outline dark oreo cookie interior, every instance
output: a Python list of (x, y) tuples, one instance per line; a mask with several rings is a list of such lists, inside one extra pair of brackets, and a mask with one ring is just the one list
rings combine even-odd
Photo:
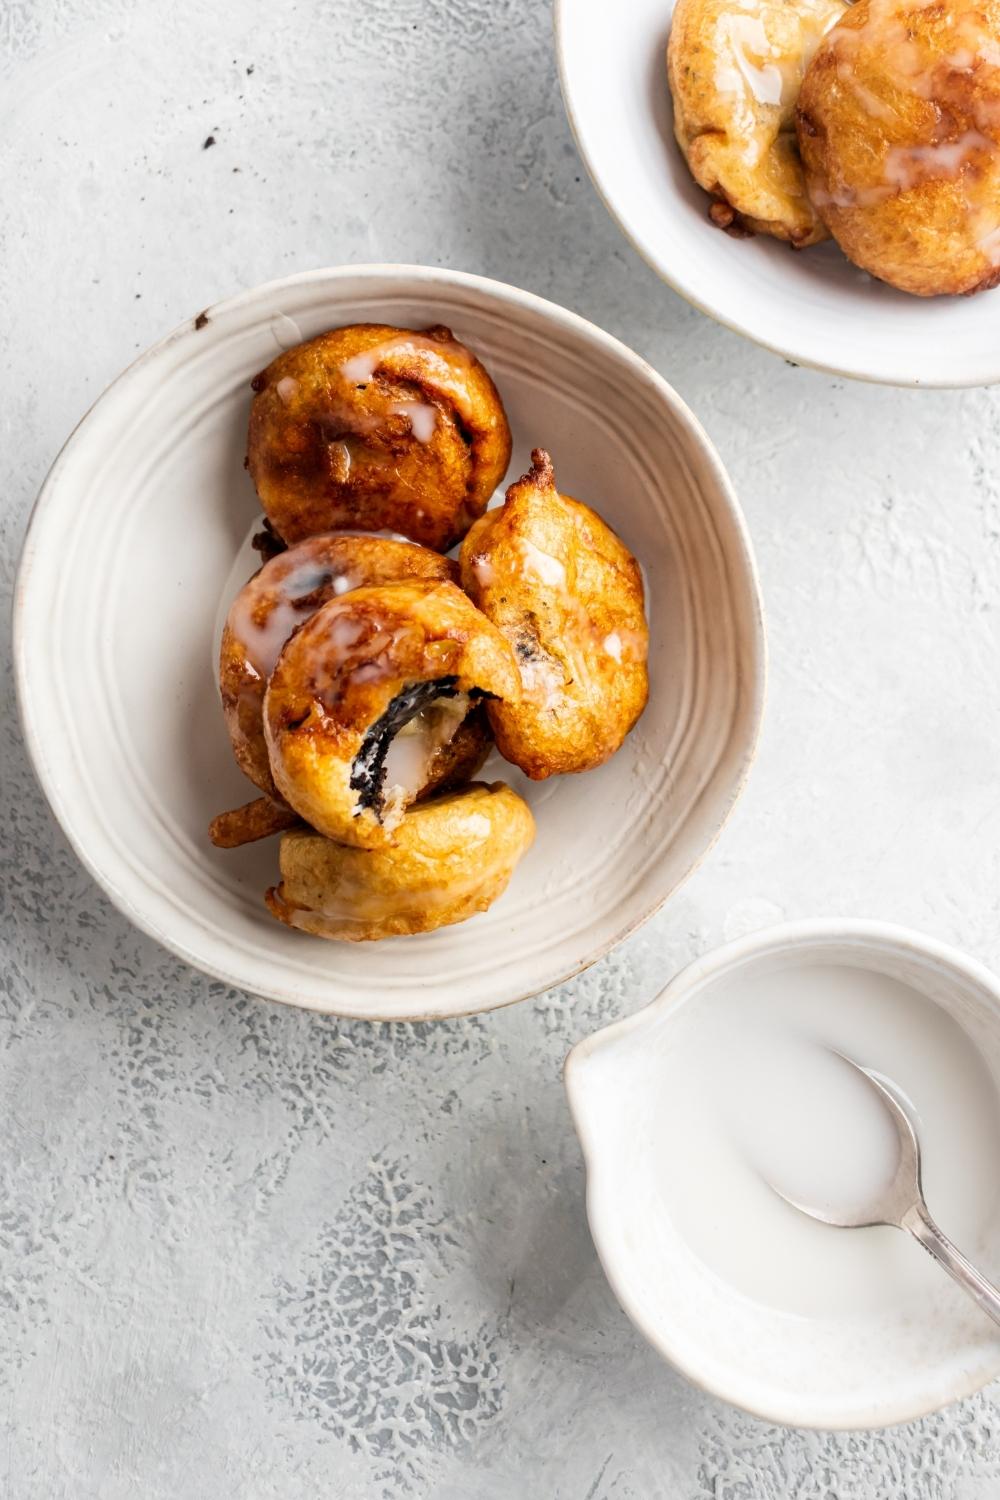
[(385, 712), (369, 727), (352, 765), (350, 787), (359, 793), (358, 811), (369, 809), (380, 815), (382, 807), (386, 771), (385, 758), (392, 739), (412, 718), (438, 698), (454, 698), (457, 694), (457, 676), (446, 676), (439, 679), (408, 684), (393, 698)]

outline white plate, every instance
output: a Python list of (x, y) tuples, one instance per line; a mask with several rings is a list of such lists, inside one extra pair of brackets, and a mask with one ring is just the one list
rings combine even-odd
[[(137, 361), (106, 392), (66, 444), (39, 496), (22, 557), (15, 614), (17, 688), (27, 743), (46, 796), (80, 858), (126, 915), (189, 962), (234, 985), (318, 1010), (372, 1018), (440, 1017), (488, 1009), (550, 987), (592, 962), (654, 911), (713, 842), (741, 787), (755, 747), (763, 697), (764, 645), (756, 576), (743, 521), (727, 478), (701, 427), (667, 384), (627, 348), (569, 312), (510, 287), (441, 269), (351, 267), (307, 273), (242, 294), (189, 321)], [(620, 755), (596, 772), (530, 788), (539, 835), (505, 895), (486, 915), (433, 934), (362, 945), (331, 944), (284, 928), (266, 914), (261, 893), (276, 880), (276, 842), (225, 852), (210, 847), (205, 833), (211, 815), (255, 795), (233, 762), (219, 707), (214, 658), (217, 618), (248, 530), (260, 512), (243, 466), (250, 378), (282, 348), (335, 325), (366, 319), (406, 325), (448, 324), (482, 356), (501, 389), (515, 436), (513, 471), (523, 471), (533, 444), (550, 447), (561, 487), (596, 505), (644, 563), (651, 596), (651, 701)]]
[(613, 7), (600, 0), (555, 0), (557, 46), (564, 101), (583, 159), (611, 214), (636, 248), (666, 281), (701, 310), (790, 360), (854, 377), (900, 385), (971, 386), (1000, 381), (1000, 292), (964, 298), (923, 299), (896, 292), (850, 264), (831, 243), (798, 253), (767, 237), (735, 240), (709, 224), (707, 196), (692, 180), (673, 138), (665, 53), (673, 0), (630, 0)]
[[(661, 1105), (691, 1073), (685, 1042), (715, 996), (734, 993), (734, 975), (750, 982), (777, 969), (819, 965), (847, 966), (891, 977), (944, 1011), (960, 1027), (961, 1049), (910, 1048), (906, 1007), (890, 1025), (879, 1019), (867, 1063), (905, 1081), (924, 1071), (919, 1108), (933, 1102), (921, 1134), (929, 1209), (960, 1239), (972, 1203), (978, 1243), (963, 1247), (994, 1278), (1000, 1269), (1000, 1200), (988, 1179), (1000, 1068), (1000, 983), (985, 968), (935, 941), (887, 924), (830, 920), (770, 928), (700, 959), (672, 981), (652, 1005), (580, 1042), (566, 1061), (566, 1085), (586, 1161), (588, 1216), (603, 1267), (622, 1307), (655, 1347), (696, 1384), (770, 1421), (801, 1427), (864, 1429), (910, 1420), (976, 1391), (1000, 1373), (1000, 1331), (914, 1243), (893, 1229), (840, 1230), (813, 1223), (783, 1206), (762, 1224), (743, 1220), (710, 1172), (699, 1186), (709, 1231), (732, 1234), (734, 1250), (758, 1244), (763, 1226), (772, 1273), (787, 1275), (787, 1289), (768, 1299), (736, 1287), (738, 1257), (727, 1276), (708, 1266), (682, 1231), (664, 1154), (688, 1149)], [(940, 1099), (930, 1100), (931, 1085), (971, 1101), (974, 1086), (991, 1101), (992, 1127), (977, 1137), (969, 1161), (956, 1161), (941, 1132), (942, 1121), (964, 1139), (957, 1106), (942, 1114)], [(830, 1015), (831, 1046), (858, 1046), (837, 1035), (852, 1024), (839, 1011)], [(810, 1274), (825, 1277), (815, 1303), (799, 1299)], [(975, 1162), (986, 1163), (978, 1194), (965, 1191)], [(698, 1082), (709, 1092), (717, 1082), (708, 1068)]]

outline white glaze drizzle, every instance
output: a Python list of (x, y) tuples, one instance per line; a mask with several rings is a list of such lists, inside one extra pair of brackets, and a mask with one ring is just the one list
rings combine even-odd
[(435, 406), (427, 402), (399, 400), (390, 404), (388, 408), (390, 412), (404, 417), (408, 419), (413, 436), (421, 443), (431, 442), (436, 428), (438, 412)]
[(561, 561), (539, 548), (527, 538), (521, 538), (520, 543), (525, 569), (543, 582), (559, 589), (565, 589), (567, 582), (566, 569)]
[(331, 585), (333, 593), (345, 593), (363, 581), (348, 570), (338, 571), (335, 565), (325, 565), (314, 556), (298, 558), (291, 552), (280, 556), (268, 564), (266, 575), (251, 580), (234, 600), (228, 615), (229, 628), (243, 647), (248, 664), (263, 678), (269, 677), (285, 644), (295, 629), (314, 612), (315, 605), (303, 606), (301, 602), (326, 585)]

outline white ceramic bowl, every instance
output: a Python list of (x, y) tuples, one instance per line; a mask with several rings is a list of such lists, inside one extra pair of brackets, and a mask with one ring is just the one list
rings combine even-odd
[[(763, 702), (764, 650), (758, 587), (742, 516), (720, 462), (697, 421), (660, 376), (619, 343), (573, 314), (521, 291), (468, 275), (427, 268), (353, 267), (304, 274), (242, 294), (187, 322), (130, 367), (102, 397), (69, 440), (44, 485), (29, 529), (18, 582), (15, 625), (18, 692), (25, 735), (41, 784), (64, 830), (91, 873), (132, 920), (188, 961), (227, 982), (285, 1002), (368, 1019), (438, 1017), (484, 1010), (551, 987), (593, 961), (655, 910), (714, 841), (743, 783), (754, 749)], [(243, 465), (250, 378), (283, 348), (335, 325), (361, 320), (449, 325), (481, 355), (500, 387), (515, 433), (512, 472), (524, 471), (533, 444), (550, 448), (561, 487), (600, 508), (646, 567), (651, 617), (651, 695), (648, 709), (618, 756), (595, 773), (530, 787), (502, 761), (496, 771), (524, 790), (535, 808), (539, 835), (505, 895), (487, 914), (433, 934), (362, 945), (332, 944), (289, 930), (268, 917), (261, 894), (277, 878), (275, 841), (227, 852), (210, 847), (205, 832), (211, 816), (254, 795), (232, 760), (219, 706), (214, 667), (222, 609), (255, 565), (245, 543), (260, 514)]]
[[(721, 984), (795, 965), (845, 965), (888, 975), (928, 998), (960, 1023), (987, 1091), (1000, 1082), (1000, 982), (982, 966), (927, 938), (886, 924), (825, 921), (770, 928), (700, 959), (673, 980), (650, 1006), (577, 1044), (566, 1062), (566, 1085), (586, 1161), (588, 1211), (592, 1234), (606, 1274), (623, 1308), (653, 1345), (694, 1383), (768, 1420), (796, 1426), (839, 1428), (877, 1427), (912, 1419), (977, 1390), (1000, 1373), (1000, 1337), (995, 1326), (898, 1230), (846, 1231), (813, 1224), (780, 1205), (778, 1211), (794, 1234), (884, 1237), (870, 1247), (879, 1256), (904, 1254), (906, 1277), (867, 1299), (845, 1282), (836, 1312), (794, 1310), (748, 1295), (707, 1266), (677, 1226), (664, 1153), (690, 1150), (691, 1143), (666, 1129), (659, 1103), (678, 1083), (683, 1062), (682, 1029)], [(924, 1135), (925, 1185), (932, 1214), (964, 1163), (933, 1159), (935, 1141)], [(995, 1276), (1000, 1268), (1000, 1207), (983, 1181), (984, 1243), (982, 1269)], [(705, 1210), (740, 1243), (741, 1222), (713, 1179), (703, 1181)], [(698, 1081), (705, 1091), (717, 1086), (710, 1069)], [(893, 1057), (871, 1064), (891, 1074)], [(852, 1256), (863, 1247), (856, 1238), (846, 1250)]]
[(860, 378), (901, 385), (968, 386), (1000, 381), (1000, 293), (963, 298), (922, 299), (897, 292), (852, 266), (832, 243), (798, 253), (765, 236), (737, 241), (712, 226), (707, 217), (708, 197), (694, 184), (673, 138), (671, 104), (666, 80), (665, 53), (673, 0), (632, 0), (614, 7), (599, 0), (555, 0), (557, 46), (564, 101), (584, 161), (608, 208), (634, 246), (666, 281), (703, 312), (793, 361)]

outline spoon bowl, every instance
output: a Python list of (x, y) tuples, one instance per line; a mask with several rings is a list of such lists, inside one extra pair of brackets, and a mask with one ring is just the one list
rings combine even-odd
[(883, 1104), (895, 1128), (899, 1152), (894, 1175), (877, 1201), (861, 1205), (854, 1211), (847, 1208), (807, 1203), (785, 1192), (772, 1181), (768, 1185), (791, 1206), (817, 1220), (836, 1227), (855, 1228), (882, 1226), (904, 1227), (905, 1219), (923, 1200), (919, 1141), (902, 1091), (885, 1075), (865, 1067), (837, 1051), (845, 1064), (864, 1076)]
[(897, 1227), (910, 1233), (932, 1257), (993, 1320), (1000, 1324), (1000, 1290), (976, 1269), (939, 1228), (927, 1209), (922, 1187), (920, 1143), (902, 1091), (890, 1079), (838, 1052), (844, 1063), (861, 1073), (878, 1095), (895, 1128), (899, 1152), (895, 1173), (879, 1199), (855, 1211), (808, 1205), (789, 1196), (771, 1183), (772, 1189), (795, 1209), (823, 1223), (840, 1228)]

